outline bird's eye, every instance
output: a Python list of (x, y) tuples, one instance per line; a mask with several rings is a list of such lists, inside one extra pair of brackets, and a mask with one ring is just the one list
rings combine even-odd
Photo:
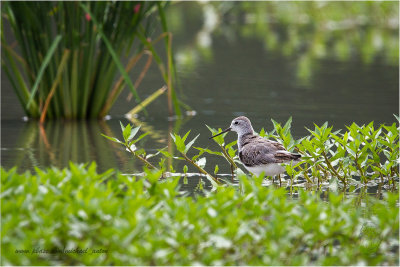
[(237, 125), (238, 123), (238, 121), (235, 121), (234, 124)]

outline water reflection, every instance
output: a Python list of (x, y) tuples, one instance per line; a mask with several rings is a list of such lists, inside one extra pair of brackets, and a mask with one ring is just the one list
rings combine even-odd
[[(10, 139), (14, 137), (6, 136), (2, 136), (2, 166), (9, 168), (13, 166), (18, 166), (22, 170), (32, 170), (36, 167), (48, 167), (49, 165), (61, 168), (68, 166), (69, 162), (87, 163), (96, 160), (99, 171), (104, 171), (110, 168), (118, 168), (122, 170), (131, 171), (140, 168), (140, 163), (136, 161), (118, 145), (110, 142), (100, 135), (100, 132), (110, 136), (119, 136), (120, 133), (111, 128), (106, 121), (48, 121), (44, 126), (34, 121), (23, 123), (19, 136), (15, 140), (15, 145)], [(158, 133), (154, 131), (154, 136)]]
[[(125, 125), (131, 123), (134, 127), (140, 126), (140, 134), (147, 133), (148, 135), (137, 144), (139, 149), (143, 148), (147, 154), (154, 154), (160, 149), (165, 149), (174, 154), (174, 146), (169, 132), (179, 132), (180, 129), (191, 117), (173, 121), (165, 121), (166, 126), (152, 124), (131, 116), (130, 118), (120, 118), (107, 121), (100, 121), (94, 120), (90, 121), (48, 121), (44, 125), (32, 120), (26, 122), (2, 121), (2, 130), (8, 134), (2, 136), (2, 151), (1, 166), (8, 168), (18, 166), (20, 170), (32, 170), (36, 167), (45, 168), (51, 166), (62, 168), (67, 167), (70, 161), (78, 163), (87, 163), (93, 161), (97, 163), (99, 172), (105, 171), (111, 168), (117, 169), (125, 173), (133, 173), (142, 170), (142, 163), (129, 154), (121, 145), (108, 140), (100, 135), (103, 134), (122, 139), (120, 123)], [(177, 163), (167, 159), (167, 165), (177, 169), (180, 165)], [(153, 161), (158, 164), (159, 157)]]

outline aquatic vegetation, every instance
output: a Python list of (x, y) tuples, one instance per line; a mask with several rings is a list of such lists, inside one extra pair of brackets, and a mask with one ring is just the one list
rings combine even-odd
[[(141, 100), (136, 90), (152, 62), (156, 63), (167, 86), (168, 104), (170, 115), (174, 112), (179, 115), (180, 109), (174, 87), (175, 70), (172, 58), (171, 40), (164, 14), (168, 2), (25, 2), (15, 2), (7, 1), (2, 6), (2, 29), (1, 33), (2, 53), (2, 65), (27, 115), (41, 120), (57, 118), (98, 118), (106, 115), (123, 89), (127, 87), (135, 97), (137, 105)], [(146, 55), (148, 60), (134, 84), (128, 73)], [(166, 60), (161, 58), (154, 45), (165, 40)], [(163, 33), (152, 40), (151, 34), (157, 21)], [(9, 25), (15, 37), (15, 44), (5, 33), (5, 25)], [(126, 66), (121, 60), (127, 56)]]
[(394, 122), (391, 126), (383, 125), (375, 129), (372, 121), (367, 125), (359, 126), (354, 123), (351, 126), (347, 126), (347, 131), (343, 133), (339, 131), (332, 132), (332, 127), (328, 127), (327, 123), (320, 127), (315, 126), (315, 130), (310, 130), (311, 136), (302, 139), (297, 146), (298, 151), (306, 155), (307, 161), (303, 169), (299, 172), (295, 172), (294, 175), (302, 175), (307, 176), (307, 172), (312, 173), (314, 178), (316, 178), (320, 181), (324, 180), (328, 177), (335, 177), (340, 180), (343, 184), (354, 182), (353, 176), (358, 176), (365, 185), (370, 180), (378, 179), (382, 182), (386, 181), (395, 188), (395, 179), (399, 177), (399, 128)]
[[(261, 128), (260, 136), (281, 142), (288, 151), (295, 151), (301, 153), (302, 161), (294, 166), (287, 165), (286, 168), (291, 185), (300, 178), (311, 184), (316, 184), (320, 185), (324, 182), (332, 182), (337, 178), (345, 188), (348, 184), (355, 185), (366, 184), (371, 181), (386, 183), (396, 191), (399, 179), (399, 128), (394, 122), (391, 126), (384, 125), (374, 128), (373, 122), (360, 126), (354, 123), (347, 127), (347, 131), (343, 133), (339, 130), (333, 132), (327, 122), (320, 127), (316, 125), (314, 130), (308, 129), (310, 135), (297, 140), (292, 137), (290, 130), (292, 119), (290, 118), (283, 127), (273, 119), (274, 130), (267, 132)], [(223, 152), (212, 151), (208, 149), (196, 148), (202, 153), (206, 153), (222, 156), (228, 160), (233, 171), (237, 168), (235, 162), (240, 165), (234, 146), (237, 141), (224, 145), (224, 134), (214, 139)], [(217, 134), (216, 130), (209, 127), (212, 135)], [(360, 181), (353, 179), (360, 176)]]
[[(295, 140), (290, 132), (292, 117), (283, 126), (272, 119), (274, 128), (269, 133), (262, 128), (258, 135), (279, 142), (289, 151), (294, 151), (302, 154), (302, 160), (294, 165), (286, 164), (287, 180), (286, 184), (291, 186), (295, 183), (304, 181), (310, 185), (317, 185), (318, 188), (325, 184), (339, 183), (342, 188), (346, 189), (349, 185), (360, 187), (371, 182), (385, 184), (392, 190), (397, 190), (399, 181), (399, 126), (394, 123), (390, 126), (381, 125), (376, 129), (373, 122), (360, 126), (354, 123), (342, 134), (340, 130), (332, 131), (333, 127), (329, 127), (327, 122), (320, 126), (315, 125), (315, 130), (308, 129), (311, 135)], [(176, 156), (164, 150), (158, 151), (168, 158), (187, 161), (192, 166), (201, 174), (205, 175), (214, 186), (220, 183), (217, 173), (219, 169), (218, 165), (213, 166), (214, 175), (205, 169), (207, 160), (204, 154), (215, 155), (222, 157), (229, 163), (233, 179), (237, 172), (238, 166), (242, 165), (237, 155), (237, 151), (234, 147), (236, 140), (226, 145), (224, 139), (227, 133), (219, 135), (213, 139), (222, 151), (214, 151), (210, 149), (193, 146), (199, 134), (189, 142), (185, 142), (191, 132), (189, 131), (183, 136), (171, 132), (172, 138), (180, 156)], [(113, 137), (104, 136), (111, 140), (124, 145), (128, 151), (137, 156), (137, 152), (131, 151), (130, 147), (136, 140), (129, 142), (138, 131), (139, 127), (132, 129), (129, 124), (123, 128), (124, 143)], [(192, 147), (196, 149), (198, 153), (188, 158), (187, 153)], [(222, 130), (217, 130), (207, 126), (213, 136)], [(145, 157), (145, 152), (141, 150), (142, 155)], [(160, 165), (165, 165), (163, 161)], [(182, 172), (187, 173), (187, 169)]]
[[(308, 129), (310, 135), (297, 140), (292, 137), (290, 130), (292, 119), (290, 118), (282, 128), (281, 124), (273, 120), (274, 129), (269, 133), (261, 128), (260, 135), (264, 137), (274, 139), (280, 142), (290, 151), (294, 151), (299, 152), (302, 156), (302, 161), (294, 166), (287, 166), (286, 169), (290, 179), (291, 184), (300, 178), (308, 182), (320, 185), (325, 182), (332, 182), (336, 180), (341, 181), (341, 186), (366, 184), (372, 181), (387, 183), (396, 191), (399, 177), (399, 126), (394, 123), (391, 125), (380, 125), (376, 129), (373, 122), (360, 126), (354, 123), (350, 126), (346, 126), (347, 130), (342, 133), (342, 130), (332, 131), (333, 127), (329, 127), (327, 122), (320, 126), (316, 125), (314, 130)], [(359, 180), (353, 179), (359, 176)]]
[(343, 194), (327, 193), (321, 195), (311, 192), (301, 191), (292, 200), (284, 188), (264, 187), (260, 178), (253, 179), (239, 174), (241, 190), (231, 186), (223, 187), (219, 186), (215, 192), (193, 197), (184, 197), (179, 190), (179, 177), (158, 180), (162, 171), (145, 169), (145, 177), (134, 177), (111, 170), (100, 174), (96, 172), (96, 165), (79, 165), (71, 163), (66, 169), (49, 168), (44, 170), (36, 169), (34, 173), (18, 173), (16, 168), (8, 170), (1, 168), (2, 265), (195, 265), (356, 265), (398, 265), (399, 229), (398, 195), (387, 192), (381, 200), (373, 197), (353, 198)]
[(148, 132), (145, 133), (139, 136), (138, 138), (134, 139), (140, 128), (140, 126), (133, 128), (132, 127), (130, 123), (126, 127), (121, 123), (120, 122), (123, 138), (123, 142), (118, 139), (114, 137), (110, 137), (106, 135), (102, 134), (104, 137), (112, 141), (125, 146), (127, 151), (131, 153), (137, 158), (143, 162), (146, 166), (153, 169), (158, 169), (146, 159), (149, 157), (147, 156), (144, 150), (137, 150), (137, 147), (134, 145), (148, 134)]

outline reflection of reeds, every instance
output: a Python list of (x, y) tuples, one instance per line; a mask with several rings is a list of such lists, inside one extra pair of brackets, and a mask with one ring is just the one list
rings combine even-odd
[(140, 163), (136, 163), (132, 166), (131, 155), (123, 150), (118, 146), (114, 146), (99, 134), (102, 132), (112, 135), (114, 134), (105, 121), (97, 122), (99, 121), (71, 121), (67, 122), (53, 121), (49, 121), (43, 125), (36, 122), (30, 122), (26, 123), (21, 135), (18, 137), (17, 144), (23, 149), (16, 158), (15, 165), (20, 166), (26, 166), (31, 169), (34, 166), (43, 166), (50, 165), (62, 168), (68, 166), (69, 162), (86, 163), (95, 160), (102, 171), (110, 168), (133, 169), (139, 169)]
[[(165, 143), (165, 135), (160, 131), (155, 130), (153, 126), (136, 118), (128, 115), (128, 116), (125, 117), (136, 126), (141, 126), (141, 131), (149, 134), (147, 135), (158, 142)], [(116, 135), (106, 133), (106, 135), (110, 136), (114, 136)]]
[[(10, 41), (5, 39), (4, 26), (1, 32), (1, 40), (3, 49), (2, 65), (28, 117), (45, 119), (62, 118), (95, 118), (105, 116), (124, 87), (127, 86), (139, 103), (136, 87), (144, 77), (152, 59), (156, 62), (168, 87), (168, 104), (170, 115), (175, 111), (179, 116), (180, 112), (173, 85), (174, 68), (171, 49), (171, 37), (166, 24), (164, 9), (168, 3), (115, 1), (99, 2), (63, 2), (4, 2), (2, 9), (2, 17), (8, 21), (18, 44), (18, 49), (9, 44)], [(149, 55), (148, 61), (134, 85), (127, 74), (144, 53)], [(153, 46), (157, 41), (164, 39), (167, 54), (166, 67)], [(164, 32), (155, 41), (151, 41), (149, 35), (156, 17), (160, 18), (160, 26)], [(138, 49), (126, 67), (121, 64), (120, 57), (131, 53), (133, 46)], [(114, 84), (117, 72), (121, 73), (121, 78)]]

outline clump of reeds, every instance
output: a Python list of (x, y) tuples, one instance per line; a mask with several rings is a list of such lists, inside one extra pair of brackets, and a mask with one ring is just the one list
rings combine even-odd
[[(126, 85), (139, 103), (139, 99), (136, 89), (148, 68), (148, 63), (134, 84), (127, 74), (144, 54), (148, 54), (150, 59), (156, 62), (168, 87), (168, 102), (169, 112), (179, 113), (178, 101), (174, 92), (172, 79), (174, 69), (171, 52), (171, 38), (167, 28), (164, 11), (167, 3), (153, 2), (138, 2), (110, 1), (100, 2), (63, 1), (59, 2), (5, 2), (2, 7), (2, 18), (7, 20), (14, 34), (16, 43), (5, 39), (3, 20), (1, 38), (3, 50), (2, 57), (2, 65), (28, 117), (45, 119), (64, 118), (70, 119), (85, 118), (97, 118), (105, 116)], [(165, 38), (167, 65), (157, 54), (153, 44)], [(159, 22), (163, 33), (153, 41), (150, 35), (155, 26), (155, 22)], [(126, 66), (122, 64), (121, 57), (130, 57)]]

